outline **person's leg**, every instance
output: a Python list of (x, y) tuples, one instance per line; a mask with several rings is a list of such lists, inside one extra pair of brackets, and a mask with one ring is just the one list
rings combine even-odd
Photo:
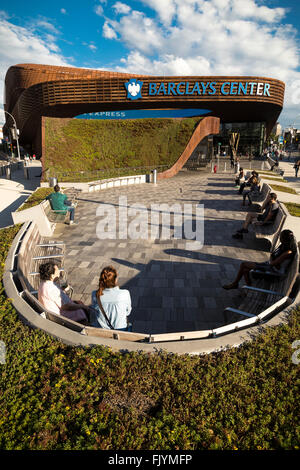
[(249, 212), (248, 214), (247, 212), (246, 218), (243, 224), (242, 229), (237, 232), (239, 232), (244, 233), (242, 232), (246, 233), (248, 232), (248, 228), (251, 223), (257, 218), (257, 213), (253, 213)]
[(251, 192), (250, 190), (247, 194), (248, 202), (249, 200), (248, 205), (252, 205)]
[(242, 206), (245, 206), (245, 201), (248, 194), (248, 191), (244, 191), (243, 196), (243, 201)]
[(70, 223), (73, 223), (75, 218), (75, 209), (72, 207), (68, 207), (68, 211), (70, 214)]
[(243, 239), (243, 233), (248, 233), (248, 227), (256, 217), (258, 215), (255, 213), (247, 213), (246, 218), (243, 224), (241, 229), (237, 230), (237, 231), (232, 237), (236, 239)]
[(239, 282), (242, 278), (243, 277), (244, 277), (247, 285), (251, 285), (249, 274), (250, 270), (254, 269), (256, 267), (256, 263), (250, 262), (242, 262), (240, 266), (239, 270), (235, 279), (231, 284), (225, 285), (222, 287), (227, 290), (238, 288)]
[(246, 184), (244, 181), (243, 183), (241, 183), (239, 191), (239, 192), (241, 195), (243, 191)]

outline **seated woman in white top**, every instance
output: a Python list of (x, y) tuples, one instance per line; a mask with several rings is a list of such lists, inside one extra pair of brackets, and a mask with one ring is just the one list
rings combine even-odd
[(72, 301), (64, 291), (54, 283), (55, 279), (59, 278), (60, 273), (57, 265), (51, 261), (40, 265), (39, 270), (41, 283), (40, 283), (38, 291), (38, 300), (47, 310), (80, 323), (87, 324), (88, 322), (88, 317), (89, 307), (85, 305), (80, 301)]
[(99, 281), (99, 287), (97, 291), (92, 292), (91, 326), (126, 331), (128, 323), (127, 318), (131, 311), (131, 299), (129, 291), (125, 289), (120, 289), (117, 285), (117, 271), (111, 266), (107, 266), (102, 270)]

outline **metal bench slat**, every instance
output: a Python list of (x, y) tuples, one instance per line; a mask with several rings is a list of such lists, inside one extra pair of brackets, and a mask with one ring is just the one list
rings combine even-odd
[(37, 256), (32, 258), (32, 260), (40, 260), (52, 258), (62, 258), (66, 255), (62, 254), (54, 254), (56, 255), (51, 255)]
[(279, 292), (265, 289), (260, 288), (251, 286), (242, 286), (242, 290), (243, 289), (251, 291), (259, 292), (268, 294), (272, 294), (278, 296), (283, 296), (283, 294)]
[(251, 317), (256, 317), (257, 315), (249, 313), (250, 312), (245, 312), (245, 311), (229, 307), (228, 307), (224, 309), (226, 310), (224, 311), (229, 311), (233, 313), (237, 313), (250, 318)]

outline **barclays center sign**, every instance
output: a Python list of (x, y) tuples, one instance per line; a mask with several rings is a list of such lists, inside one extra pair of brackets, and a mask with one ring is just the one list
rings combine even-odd
[(255, 81), (244, 82), (238, 81), (227, 81), (223, 82), (211, 81), (198, 81), (194, 82), (184, 81), (177, 83), (171, 81), (163, 82), (149, 82), (146, 87), (141, 80), (131, 79), (124, 84), (127, 91), (127, 99), (134, 100), (142, 98), (145, 96), (149, 97), (154, 96), (172, 96), (187, 97), (208, 96), (232, 96), (236, 95), (241, 96), (263, 96), (270, 97), (270, 83)]

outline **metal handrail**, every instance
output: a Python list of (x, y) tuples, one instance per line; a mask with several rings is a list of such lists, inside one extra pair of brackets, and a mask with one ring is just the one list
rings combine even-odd
[(60, 170), (54, 171), (53, 169), (49, 169), (47, 173), (47, 178), (54, 176), (58, 178), (61, 181), (67, 181), (66, 177), (73, 180), (77, 177), (81, 179), (85, 179), (87, 181), (93, 181), (110, 178), (114, 178), (125, 176), (133, 176), (136, 174), (140, 174), (149, 173), (155, 169), (161, 171), (164, 169), (169, 168), (170, 165), (165, 165), (138, 166), (130, 167), (112, 168), (89, 170), (88, 171), (82, 170), (72, 171), (64, 170)]

